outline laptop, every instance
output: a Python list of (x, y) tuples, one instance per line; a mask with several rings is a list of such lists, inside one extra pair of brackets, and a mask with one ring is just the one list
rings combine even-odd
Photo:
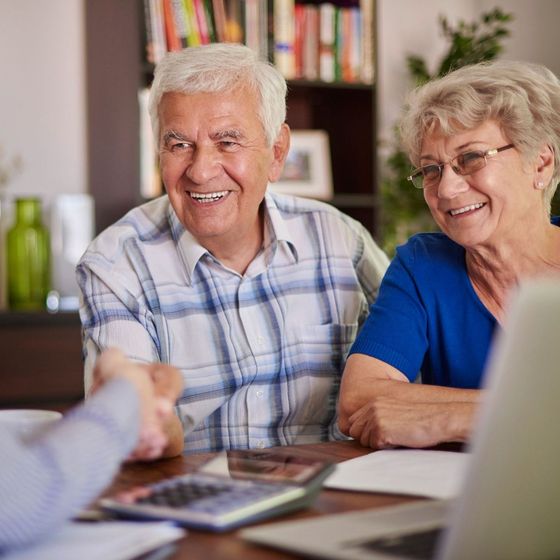
[(408, 558), (434, 558), (438, 560), (509, 559), (531, 560), (560, 558), (560, 283), (549, 280), (522, 286), (513, 302), (505, 330), (499, 333), (490, 356), (485, 378), (486, 396), (478, 416), (470, 449), (472, 453), (460, 496), (452, 501), (427, 501), (262, 526), (242, 530), (242, 537), (254, 543), (275, 547), (313, 558), (364, 560)]

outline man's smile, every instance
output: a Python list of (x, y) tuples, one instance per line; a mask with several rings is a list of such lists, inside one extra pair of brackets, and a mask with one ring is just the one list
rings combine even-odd
[(228, 195), (232, 191), (226, 190), (220, 191), (209, 193), (199, 193), (191, 191), (187, 191), (192, 200), (205, 204), (221, 200)]

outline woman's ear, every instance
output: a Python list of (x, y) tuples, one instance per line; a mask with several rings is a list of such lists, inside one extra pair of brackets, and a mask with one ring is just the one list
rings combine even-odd
[(290, 145), (290, 131), (289, 126), (285, 123), (283, 123), (275, 141), (273, 147), (273, 160), (269, 170), (268, 178), (270, 182), (275, 182), (280, 178), (289, 149)]
[(534, 182), (535, 188), (542, 189), (548, 186), (554, 173), (555, 155), (551, 146), (547, 144), (542, 146), (536, 158), (535, 167), (535, 178)]

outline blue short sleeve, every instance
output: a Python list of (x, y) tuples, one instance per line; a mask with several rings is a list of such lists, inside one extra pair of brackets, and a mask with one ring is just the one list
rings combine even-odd
[(463, 388), (480, 388), (485, 363), (497, 321), (481, 302), (468, 277), (464, 249), (442, 234), (417, 234), (399, 249), (382, 282), (378, 299), (370, 308), (370, 313), (350, 352), (369, 355), (387, 363), (399, 370), (411, 381), (421, 372), (424, 383)]
[(372, 356), (391, 365), (406, 375), (409, 380), (414, 380), (419, 372), (428, 344), (426, 311), (421, 303), (414, 280), (399, 251), (391, 263), (383, 279), (377, 301), (370, 307), (370, 313), (349, 353), (360, 353)]

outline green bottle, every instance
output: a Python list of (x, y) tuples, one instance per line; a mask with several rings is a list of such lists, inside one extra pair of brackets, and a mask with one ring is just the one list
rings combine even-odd
[(50, 249), (49, 234), (41, 221), (41, 201), (37, 198), (18, 198), (16, 202), (16, 222), (7, 233), (7, 272), (8, 278), (7, 285), (9, 308), (15, 310), (42, 310), (46, 308), (46, 300), (50, 287)]

